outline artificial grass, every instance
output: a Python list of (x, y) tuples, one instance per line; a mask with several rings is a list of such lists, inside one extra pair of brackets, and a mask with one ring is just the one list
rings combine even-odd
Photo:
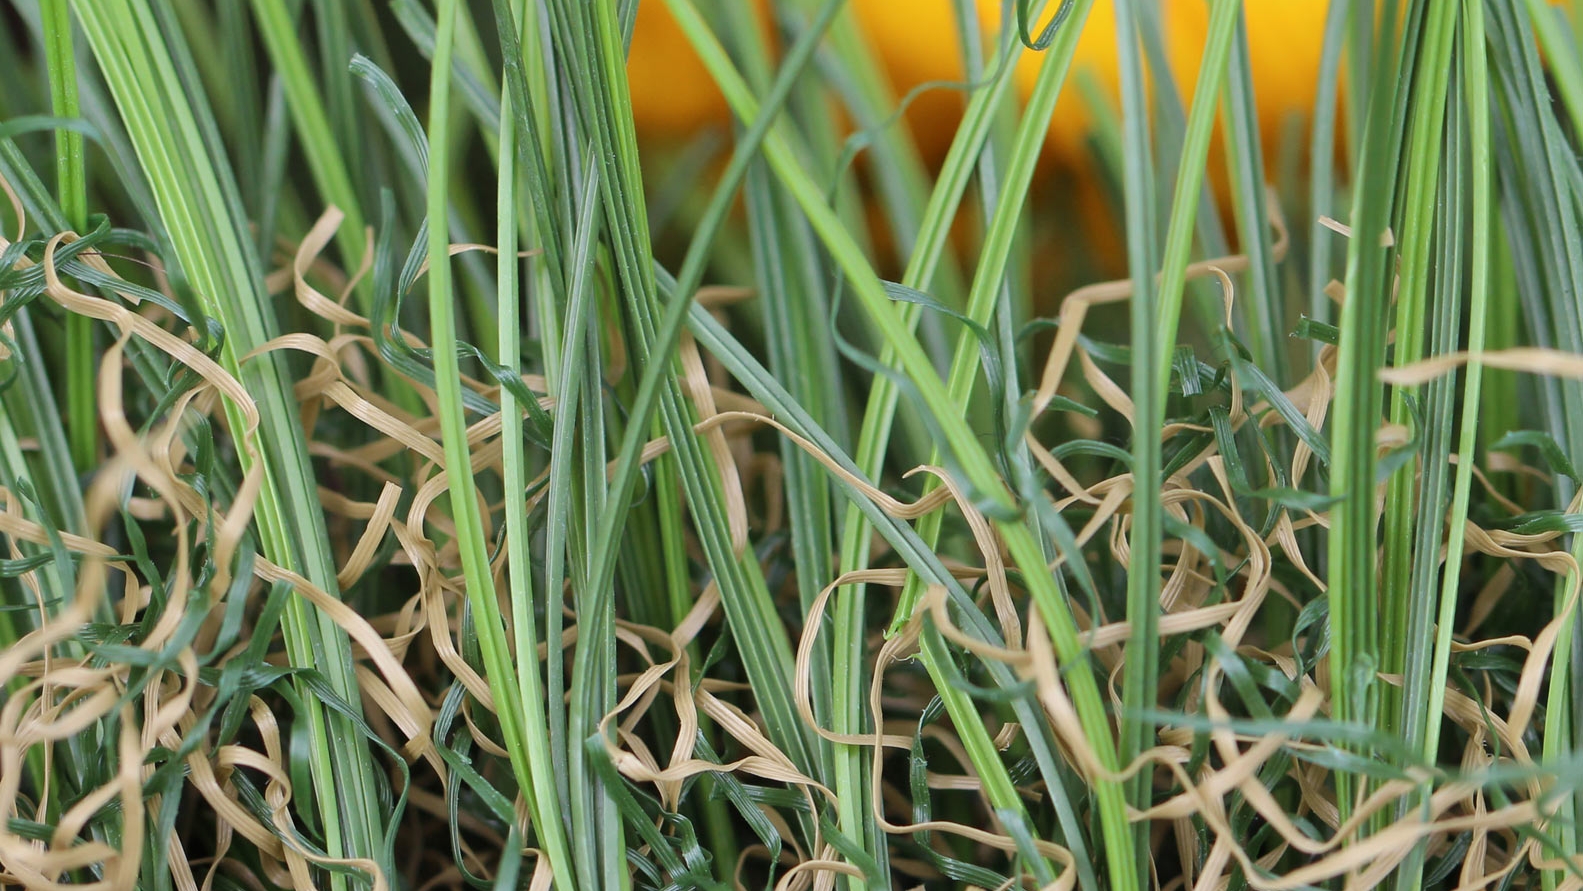
[[(1011, 2), (989, 28), (972, 2), (951, 2), (966, 83), (897, 83), (840, 0), (779, 0), (766, 18), (727, 0), (659, 0), (735, 121), (668, 144), (639, 129), (624, 59), (645, 41), (628, 0), (436, 2), (52, 0), (12, 6), (0, 22), (0, 118), (0, 354), (0, 877), (30, 887), (583, 887), (1571, 888), (1583, 886), (1577, 811), (1578, 474), (1583, 462), (1583, 182), (1576, 19), (1542, 0), (1334, 0), (1322, 34), (1320, 97), (1285, 142), (1307, 162), (1273, 173), (1242, 2), (1211, 0), (1192, 95), (1168, 79), (1169, 18), (1150, 0)], [(1092, 157), (1058, 172), (1048, 146), (1063, 98), (1081, 89), (1093, 108)], [(1073, 60), (1099, 17), (1115, 19), (1117, 94), (1109, 95)], [(923, 90), (961, 92), (961, 118), (924, 122), (901, 111)], [(1103, 232), (1125, 249), (1119, 268), (1073, 252)], [(950, 127), (950, 150), (936, 166), (921, 150), (921, 126)], [(1020, 96), (1012, 75), (1031, 58), (1039, 72)]]

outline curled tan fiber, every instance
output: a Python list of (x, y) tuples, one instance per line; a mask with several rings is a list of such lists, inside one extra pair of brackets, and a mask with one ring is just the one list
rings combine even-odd
[[(1085, 286), (1070, 293), (1062, 300), (1056, 339), (1049, 353), (1032, 402), (1032, 417), (1037, 418), (1054, 398), (1076, 345), (1079, 332), (1090, 307), (1129, 300), (1133, 294), (1133, 283), (1130, 278)], [(1185, 282), (1205, 277), (1242, 272), (1250, 268), (1251, 262), (1246, 254), (1237, 254), (1197, 262), (1187, 265)], [(1266, 189), (1266, 204), (1270, 214), (1270, 223), (1277, 236), (1270, 249), (1275, 263), (1283, 259), (1290, 245), (1289, 234), (1281, 208), (1273, 190)]]
[[(922, 628), (922, 612), (916, 613), (903, 629), (883, 644), (878, 655), (869, 690), (869, 706), (870, 718), (876, 728), (869, 741), (872, 754), (870, 777), (871, 793), (875, 802), (881, 802), (884, 750), (881, 692), (886, 669), (914, 647)], [(958, 836), (988, 847), (1008, 852), (1017, 851), (1017, 843), (1008, 836), (953, 821), (936, 820), (908, 823), (894, 823), (876, 806), (874, 814), (876, 824), (888, 834), (939, 832)], [(1062, 867), (1053, 888), (1063, 891), (1075, 887), (1076, 872), (1071, 852), (1066, 848), (1043, 839), (1033, 839), (1034, 846), (1040, 855)], [(1043, 623), (1032, 622), (1030, 627), (1041, 628)]]
[[(265, 582), (284, 581), (343, 629), (379, 668), (390, 688), (417, 715), (425, 716), (413, 724), (416, 734), (411, 740), (421, 752), (433, 744), (428, 740), (429, 708), (411, 680), (380, 637), (355, 610), (301, 576), (258, 555), (254, 564), (254, 576)], [(101, 401), (107, 434), (122, 453), (141, 455), (130, 427), (116, 409), (121, 403), (112, 371), (119, 371), (118, 348), (108, 353), (102, 367)], [(250, 425), (247, 435), (254, 436), (258, 416), (250, 398), (237, 381), (204, 356), (205, 365), (191, 366), (230, 398), (240, 398), (249, 408), (242, 410)], [(79, 305), (108, 304), (102, 300), (70, 291), (56, 276), (52, 262), (53, 247), (61, 236), (54, 237), (46, 248), (45, 269), (51, 296), (59, 300), (71, 299)], [(157, 489), (168, 490), (167, 501), (174, 503), (191, 490), (169, 470), (150, 468), (140, 475)], [(249, 515), (259, 483), (256, 479), (241, 488), (242, 500), (232, 508)], [(123, 329), (123, 343), (137, 328)], [(255, 464), (247, 476), (257, 476), (262, 468)], [(239, 523), (227, 523), (224, 528), (239, 532)], [(171, 356), (185, 361), (187, 354)]]
[(1397, 386), (1411, 386), (1420, 385), (1445, 375), (1464, 365), (1476, 362), (1488, 368), (1575, 379), (1583, 378), (1583, 356), (1555, 349), (1539, 347), (1519, 347), (1471, 354), (1464, 351), (1453, 352), (1398, 367), (1381, 369), (1378, 373), (1379, 380)]
[[(228, 506), (213, 505), (181, 479), (183, 452), (178, 433), (190, 412), (212, 411), (222, 396), (243, 423), (233, 429), (243, 450), (251, 450), (259, 416), (244, 388), (192, 345), (115, 302), (74, 291), (63, 283), (55, 268), (55, 250), (75, 236), (62, 232), (44, 246), (45, 296), (73, 312), (113, 324), (121, 332), (99, 364), (98, 397), (105, 434), (115, 453), (95, 479), (88, 498), (89, 528), (97, 528), (115, 509), (125, 481), (134, 475), (154, 492), (175, 537), (175, 558), (169, 569), (168, 605), (138, 646), (156, 652), (182, 620), (189, 574), (189, 526), (215, 519), (203, 532), (216, 561), (228, 564), (249, 521), (262, 476), (255, 463)], [(144, 686), (142, 721), (123, 712), (119, 779), (90, 793), (59, 819), (52, 844), (41, 850), (0, 830), (0, 866), (33, 887), (58, 887), (53, 877), (68, 869), (104, 862), (104, 882), (91, 887), (131, 888), (142, 857), (142, 764), (145, 750), (189, 729), (198, 667), (190, 647), (174, 653), (173, 669), (156, 673)], [(37, 698), (27, 693), (8, 699), (0, 725), (0, 762), (19, 768), (21, 753), (42, 741), (78, 733), (112, 709), (119, 699), (118, 668), (49, 666), (55, 646), (71, 638), (90, 617), (112, 567), (126, 579), (122, 610), (136, 610), (143, 600), (133, 581), (132, 567), (96, 541), (73, 534), (49, 535), (11, 511), (3, 525), (14, 541), (59, 542), (82, 557), (77, 595), (0, 657), (0, 676), (8, 680), (26, 673), (35, 654), (46, 660)], [(311, 880), (303, 864), (329, 862), (278, 840), (295, 836), (289, 825), (290, 787), (276, 766), (284, 759), (280, 750), (260, 755), (232, 746), (211, 752), (200, 748), (187, 757), (190, 780), (224, 823), (218, 838), (222, 855), (232, 833), (240, 831), (259, 851), (264, 872), (297, 885)], [(145, 433), (134, 432), (122, 410), (120, 376), (124, 346), (135, 337), (198, 373), (201, 383), (181, 395), (161, 421)], [(363, 619), (326, 595), (365, 652), (378, 665), (408, 714), (426, 718), (430, 711), (398, 663), (389, 660), (380, 638), (358, 629)], [(266, 831), (236, 804), (224, 778), (209, 768), (242, 765), (274, 773), (266, 790), (276, 825)], [(119, 850), (77, 840), (89, 817), (115, 796), (120, 798), (126, 827)], [(7, 769), (0, 783), (0, 805), (13, 814), (21, 769)], [(254, 563), (260, 577), (298, 581), (265, 560)], [(348, 861), (384, 888), (384, 879), (372, 862)], [(430, 742), (422, 720), (407, 724), (420, 748)], [(211, 596), (221, 596), (229, 581), (223, 569), (210, 582)], [(102, 257), (84, 253), (81, 260), (114, 279)], [(184, 863), (172, 873), (181, 887), (196, 885)], [(267, 710), (256, 702), (253, 716), (269, 740)], [(24, 704), (58, 702), (54, 709), (23, 708)]]
[[(1442, 715), (1454, 766), (1406, 771), (1367, 790), (1343, 820), (1330, 766), (1314, 762), (1328, 742), (1303, 728), (1330, 708), (1328, 665), (1305, 663), (1315, 630), (1294, 641), (1266, 631), (1273, 608), (1302, 607), (1327, 581), (1304, 548), (1328, 526), (1326, 509), (1275, 509), (1234, 484), (1218, 443), (1195, 445), (1157, 495), (1174, 528), (1157, 567), (1162, 666), (1156, 703), (1166, 716), (1143, 753), (1108, 772), (1095, 754), (1094, 740), (1115, 727), (1082, 728), (1075, 716), (1045, 628), (1015, 573), (1007, 571), (1000, 539), (957, 482), (941, 468), (892, 468), (942, 484), (915, 501), (857, 475), (739, 392), (717, 359), (686, 340), (664, 371), (675, 376), (698, 418), (692, 430), (717, 473), (733, 544), (743, 559), (786, 532), (778, 447), (784, 442), (809, 455), (845, 495), (870, 504), (900, 523), (935, 515), (950, 519), (939, 560), (956, 579), (983, 584), (977, 603), (1005, 637), (993, 647), (973, 635), (943, 587), (927, 585), (899, 633), (865, 637), (868, 733), (837, 735), (818, 723), (814, 667), (829, 644), (829, 600), (841, 585), (864, 583), (884, 596), (906, 586), (911, 571), (883, 547), (864, 566), (839, 577), (827, 569), (812, 588), (824, 590), (805, 612), (784, 573), (769, 573), (775, 606), (798, 637), (790, 667), (795, 707), (810, 736), (860, 749), (875, 826), (1012, 877), (1003, 887), (1029, 887), (1016, 843), (999, 823), (959, 726), (946, 719), (917, 725), (939, 689), (911, 662), (926, 621), (961, 664), (965, 677), (982, 678), (982, 668), (1000, 662), (1033, 690), (1034, 713), (1047, 726), (1019, 726), (986, 706), (982, 731), (1010, 765), (1034, 736), (1054, 732), (1049, 753), (1060, 772), (1088, 780), (1139, 777), (1155, 790), (1147, 805), (1127, 815), (1146, 827), (1163, 889), (1217, 889), (1245, 877), (1257, 889), (1330, 882), (1359, 891), (1376, 886), (1422, 841), (1432, 859), (1463, 833), (1471, 840), (1450, 882), (1472, 890), (1517, 873), (1517, 888), (1538, 884), (1529, 875), (1567, 865), (1546, 852), (1533, 833), (1554, 831), (1551, 768), (1531, 748), (1545, 680), (1576, 614), (1579, 570), (1557, 534), (1519, 535), (1481, 518), (1521, 512), (1520, 499), (1506, 497), (1508, 482), (1548, 492), (1552, 474), (1501, 454), (1473, 467), (1485, 509), (1478, 524), (1441, 530), (1439, 557), (1500, 563), (1470, 603), (1455, 653), (1485, 652), (1518, 664), (1502, 688), (1487, 671), (1445, 691)], [(122, 734), (104, 739), (130, 771), (86, 792), (56, 823), (56, 837), (35, 844), (0, 821), (0, 879), (58, 887), (79, 864), (124, 887), (134, 848), (93, 839), (94, 810), (123, 808), (149, 751), (177, 751), (215, 700), (199, 673), (232, 595), (225, 574), (244, 545), (265, 477), (243, 472), (234, 498), (189, 485), (195, 458), (183, 437), (200, 420), (234, 441), (244, 457), (258, 421), (248, 394), (217, 363), (204, 364), (178, 319), (112, 289), (83, 295), (50, 275), (63, 234), (44, 252), (45, 300), (107, 322), (116, 335), (96, 378), (110, 458), (88, 485), (89, 517), (94, 525), (57, 536), (19, 491), (0, 489), (0, 548), (28, 558), (58, 541), (82, 567), (78, 589), (54, 604), (41, 571), (18, 577), (29, 619), (38, 627), (0, 657), (0, 817), (39, 818), (23, 795), (26, 759), (48, 743), (116, 719)], [(510, 754), (497, 738), (487, 676), (464, 655), (464, 584), (434, 417), (414, 417), (370, 386), (383, 373), (367, 320), (346, 305), (366, 272), (339, 272), (323, 255), (342, 221), (332, 209), (299, 244), (280, 243), (269, 283), (316, 317), (315, 329), (281, 336), (241, 360), (291, 352), (296, 415), (322, 478), (315, 480), (333, 544), (338, 587), (390, 586), (377, 615), (344, 611), (332, 594), (265, 560), (233, 596), (262, 597), (276, 581), (319, 606), (351, 641), (361, 705), (377, 736), (416, 770), (400, 845), (449, 827), (448, 798), (456, 781), (434, 747), (435, 710), (454, 680), (465, 695), (453, 728), (492, 777)], [(758, 804), (783, 843), (776, 876), (786, 891), (828, 890), (859, 866), (841, 855), (821, 828), (850, 810), (816, 770), (802, 770), (771, 739), (752, 692), (734, 667), (704, 669), (701, 650), (731, 631), (713, 580), (696, 571), (663, 594), (684, 611), (666, 629), (616, 613), (614, 706), (598, 718), (605, 751), (625, 781), (642, 786), (668, 813), (685, 809), (699, 774), (731, 772), (746, 782), (779, 788), (795, 807)], [(243, 730), (222, 744), (203, 736), (184, 754), (180, 805), (192, 820), (214, 822), (213, 847), (186, 836), (168, 838), (172, 886), (207, 891), (220, 875), (254, 887), (300, 885), (322, 879), (321, 862), (294, 843), (305, 822), (288, 767), (291, 719), (267, 692), (244, 702)], [(1134, 479), (1103, 459), (1057, 457), (1057, 443), (1032, 430), (1023, 442), (1052, 485), (1036, 495), (1071, 522), (1081, 555), (1101, 584), (1097, 607), (1075, 592), (1070, 600), (1088, 654), (1114, 689), (1130, 658), (1127, 617), (1107, 614), (1106, 588), (1132, 555)], [(126, 665), (101, 665), (73, 640), (114, 603), (114, 622), (141, 624), (159, 600), (137, 565), (100, 540), (122, 510), (168, 537), (169, 592), (139, 646), (165, 645), (184, 621), (202, 621), (195, 644), (168, 655), (124, 718), (119, 703), (127, 695)], [(1112, 407), (1083, 437), (1126, 435), (1133, 409), (1121, 376), (1077, 344), (1089, 308), (1129, 298), (1130, 283), (1109, 283), (1078, 290), (1061, 306), (1061, 324), (1039, 380), (1035, 403), (1047, 412), (1058, 392)], [(415, 850), (402, 864), (404, 886), (449, 891), (463, 887), (464, 869), (488, 880), (509, 835), (492, 821), (459, 819), (458, 852)], [(155, 418), (144, 418), (124, 377), (136, 340), (193, 370), (198, 381)], [(1286, 392), (1296, 410), (1316, 430), (1332, 411), (1335, 348), (1323, 347)], [(1563, 585), (1559, 608), (1522, 627), (1477, 636), (1539, 572)], [(1239, 437), (1277, 430), (1288, 420), (1228, 376), (1229, 394), (1213, 393)], [(487, 479), (503, 479), (499, 414), (472, 418), (466, 431), (470, 465)], [(1314, 480), (1314, 455), (1300, 440), (1288, 451), (1242, 455), (1249, 478), (1284, 471), (1292, 486)], [(1232, 719), (1249, 713), (1229, 677), (1237, 658), (1267, 683), (1257, 691), (1278, 732), (1254, 734)], [(948, 878), (912, 850), (892, 845), (896, 881), (945, 884)], [(1246, 268), (1246, 257), (1193, 265), (1194, 278), (1216, 277), (1227, 313), (1236, 297), (1231, 274)], [(1041, 842), (1034, 855), (1051, 863), (1056, 888), (1074, 887), (1077, 871), (1066, 843)], [(1540, 354), (1508, 353), (1485, 366), (1564, 374), (1571, 367)], [(1157, 432), (1173, 452), (1210, 428), (1197, 419), (1175, 420)], [(1048, 814), (1043, 776), (1017, 775), (1011, 795)], [(607, 318), (612, 378), (630, 371), (620, 320)], [(920, 785), (896, 780), (915, 740), (930, 754)], [(744, 289), (707, 290), (698, 299), (716, 311), (749, 297)], [(243, 805), (237, 778), (250, 775), (265, 798), (260, 814)], [(477, 503), (489, 536), (499, 531), (506, 502)], [(1514, 772), (1494, 803), (1480, 780), (1496, 768)], [(550, 887), (548, 862), (530, 848), (534, 891)], [(1238, 820), (1267, 825), (1258, 847), (1243, 846)], [(736, 869), (739, 884), (769, 852), (748, 847)], [(582, 643), (574, 611), (560, 631), (563, 653)], [(1446, 372), (1467, 358), (1447, 356), (1400, 379)], [(639, 460), (652, 462), (672, 448), (666, 437), (646, 443)], [(523, 374), (523, 382), (553, 415), (543, 379)], [(678, 550), (695, 559), (698, 539), (684, 521)], [(79, 261), (111, 276), (110, 257), (81, 254)], [(913, 823), (916, 806), (934, 805), (933, 813), (956, 818)], [(487, 398), (499, 397), (494, 379), (464, 384)], [(1380, 445), (1402, 444), (1406, 430), (1384, 426)], [(199, 580), (200, 549), (222, 566)], [(492, 552), (491, 571), (520, 570)], [(418, 403), (432, 406), (434, 394), (412, 385)], [(518, 825), (527, 826), (525, 801), (513, 801)], [(701, 758), (701, 734), (720, 754)], [(284, 665), (278, 641), (264, 659)]]

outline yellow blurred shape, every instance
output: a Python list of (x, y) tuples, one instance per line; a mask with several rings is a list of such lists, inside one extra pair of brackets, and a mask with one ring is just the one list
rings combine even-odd
[[(661, 141), (685, 139), (703, 128), (728, 124), (728, 111), (711, 78), (661, 0), (644, 0), (640, 5), (628, 71), (637, 128), (644, 140)], [(1293, 116), (1311, 116), (1317, 86), (1327, 0), (1247, 0), (1245, 7), (1258, 112), (1267, 150)], [(962, 81), (964, 76), (952, 0), (851, 0), (850, 9), (869, 39), (898, 96), (929, 81)], [(1088, 72), (1114, 102), (1118, 92), (1115, 16), (1113, 0), (1097, 0), (1083, 28), (1072, 71), (1053, 117), (1046, 151), (1055, 161), (1081, 166), (1094, 119), (1076, 84), (1076, 73)], [(1207, 4), (1202, 0), (1159, 0), (1170, 69), (1186, 102), (1191, 96), (1207, 28)], [(924, 93), (910, 106), (907, 119), (925, 158), (937, 161), (948, 147), (965, 101), (961, 91), (937, 89)], [(1015, 76), (1024, 98), (1032, 88), (1044, 55), (1026, 52)], [(985, 33), (1000, 32), (1001, 0), (977, 0)], [(1044, 19), (1029, 30), (1037, 33), (1052, 13), (1047, 11)]]

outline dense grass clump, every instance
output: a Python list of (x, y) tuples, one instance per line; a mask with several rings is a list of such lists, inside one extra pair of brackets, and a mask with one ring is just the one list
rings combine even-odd
[(43, 889), (828, 888), (1583, 889), (1583, 636), (1578, 636), (1583, 528), (1583, 9), (1534, 0), (353, 0), (17, 0), (0, 11), (0, 740), (0, 883)]

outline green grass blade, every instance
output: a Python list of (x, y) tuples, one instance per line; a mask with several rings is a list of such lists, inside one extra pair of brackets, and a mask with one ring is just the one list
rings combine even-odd
[(1336, 147), (1340, 113), (1340, 72), (1351, 0), (1333, 0), (1328, 6), (1311, 135), (1309, 161), (1311, 166), (1309, 196), (1310, 210), (1315, 219), (1310, 229), (1310, 252), (1308, 287), (1309, 300), (1308, 313), (1311, 318), (1328, 324), (1333, 321), (1332, 303), (1323, 290), (1335, 275), (1333, 267), (1334, 243), (1329, 232), (1319, 221), (1320, 216), (1337, 216), (1342, 208), (1332, 205), (1337, 199)]
[[(537, 653), (539, 637), (536, 629), (530, 553), (532, 531), (528, 524), (527, 494), (529, 478), (521, 407), (511, 390), (501, 391), (503, 457), (508, 569), (516, 661), (517, 690), (520, 696), (526, 764), (533, 791), (535, 829), (561, 887), (575, 888), (569, 850), (565, 837), (560, 800)], [(500, 165), (497, 207), (498, 269), (499, 361), (519, 374), (523, 349), (519, 314), (521, 261), (517, 258), (519, 174), (515, 127), (500, 127), (498, 156)], [(512, 120), (513, 88), (502, 90), (501, 120)], [(525, 21), (528, 13), (520, 1), (512, 13), (517, 21)]]
[[(1482, 3), (1462, 3), (1458, 50), (1460, 98), (1465, 102), (1466, 137), (1457, 134), (1458, 141), (1465, 143), (1470, 189), (1471, 234), (1466, 248), (1470, 256), (1467, 352), (1472, 356), (1463, 375), (1462, 404), (1467, 407), (1482, 404), (1483, 367), (1478, 358), (1486, 346), (1486, 326), (1490, 305), (1492, 240), (1496, 237), (1492, 188), (1491, 134), (1488, 67), (1485, 55), (1484, 11)], [(1463, 563), (1459, 558), (1464, 548), (1476, 452), (1479, 443), (1481, 412), (1464, 410), (1458, 430), (1457, 463), (1448, 518), (1447, 562), (1440, 579), (1439, 598), (1434, 617), (1434, 647), (1422, 696), (1421, 754), (1425, 763), (1437, 762), (1442, 733), (1444, 701), (1451, 660), (1452, 634)], [(1421, 848), (1402, 871), (1399, 888), (1419, 887), (1423, 856)], [(1411, 708), (1416, 698), (1409, 689), (1403, 709)]]
[[(93, 375), (93, 332), (91, 319), (73, 315), (67, 319), (67, 415), (72, 461), (80, 473), (93, 468), (97, 458), (97, 424)], [(76, 65), (68, 0), (42, 0), (52, 111), (58, 117), (75, 118), (79, 113)], [(87, 230), (87, 187), (82, 133), (72, 130), (60, 130), (57, 136), (56, 168), (59, 203), (69, 226), (80, 233)]]
[[(264, 44), (285, 91), (287, 108), (317, 188), (325, 203), (339, 208), (345, 215), (345, 221), (337, 233), (337, 242), (346, 268), (355, 269), (363, 259), (365, 216), (353, 186), (343, 151), (325, 108), (320, 87), (314, 80), (295, 26), (284, 0), (253, 0), (252, 6)], [(370, 311), (373, 297), (371, 289), (365, 285), (359, 289), (358, 300), (364, 314)], [(333, 83), (345, 78), (331, 78)]]
[[(1379, 669), (1377, 556), (1374, 481), (1376, 463), (1375, 426), (1384, 394), (1375, 374), (1384, 362), (1390, 250), (1384, 241), (1391, 226), (1404, 117), (1398, 113), (1398, 73), (1410, 69), (1395, 35), (1400, 5), (1393, 0), (1384, 7), (1368, 93), (1368, 107), (1352, 212), (1353, 237), (1348, 243), (1347, 296), (1342, 308), (1335, 402), (1353, 407), (1337, 415), (1330, 436), (1334, 456), (1330, 493), (1339, 500), (1332, 512), (1328, 554), (1330, 597), (1332, 715), (1340, 721), (1371, 721), (1374, 716), (1374, 675)], [(1344, 818), (1351, 814), (1359, 788), (1355, 777), (1343, 773), (1337, 776), (1338, 805)]]
[[(1043, 548), (1024, 525), (1007, 517), (1015, 514), (1015, 502), (968, 426), (950, 422), (957, 414), (946, 388), (869, 265), (778, 132), (773, 130), (765, 141), (765, 153), (777, 176), (797, 201), (836, 262), (848, 276), (857, 297), (878, 333), (897, 349), (898, 364), (917, 389), (925, 410), (934, 416), (941, 429), (950, 455), (961, 469), (966, 482), (989, 509), (1015, 563), (1028, 569), (1024, 574), (1058, 656), (1066, 664), (1082, 657), (1074, 622), (1052, 576), (1043, 570)], [(689, 0), (667, 0), (667, 4), (740, 118), (752, 119), (758, 105)], [(1100, 780), (1095, 788), (1113, 881), (1128, 888), (1135, 882), (1136, 862), (1119, 784)], [(1076, 670), (1070, 676), (1073, 698), (1085, 728), (1100, 757), (1114, 767), (1115, 751), (1094, 679), (1088, 671)]]
[[(302, 431), (295, 424), (295, 401), (278, 360), (268, 358), (242, 365), (239, 357), (269, 339), (274, 329), (252, 245), (240, 229), (235, 188), (217, 162), (205, 130), (201, 98), (190, 93), (153, 11), (144, 0), (78, 3), (74, 6), (135, 146), (181, 268), (206, 313), (220, 320), (228, 331), (221, 360), (258, 401), (262, 422), (242, 466), (264, 474), (256, 515), (267, 556), (332, 594), (338, 589)], [(310, 796), (322, 813), (327, 849), (332, 855), (384, 860), (383, 827), (369, 752), (343, 717), (326, 714), (318, 698), (303, 691), (314, 769)], [(358, 702), (346, 634), (299, 597), (292, 597), (286, 616), (287, 650), (294, 664), (318, 666), (343, 701)], [(238, 406), (226, 405), (233, 431), (248, 430)], [(344, 888), (345, 877), (334, 875), (331, 885)]]
[[(1135, 289), (1131, 304), (1133, 361), (1139, 370), (1134, 387), (1133, 475), (1135, 492), (1128, 578), (1127, 613), (1131, 629), (1128, 666), (1124, 676), (1121, 757), (1130, 760), (1149, 746), (1153, 727), (1140, 716), (1154, 707), (1158, 686), (1158, 624), (1163, 512), (1158, 494), (1164, 486), (1160, 441), (1154, 431), (1163, 429), (1171, 365), (1186, 285), (1186, 273), (1217, 100), (1241, 9), (1236, 2), (1220, 2), (1212, 5), (1208, 39), (1187, 125), (1162, 260), (1162, 274), (1156, 291), (1152, 262), (1149, 188), (1129, 179), (1138, 176), (1147, 184), (1147, 132), (1129, 132), (1127, 141), (1129, 257)], [(1148, 807), (1153, 788), (1145, 773), (1131, 785), (1132, 806)], [(1135, 830), (1135, 848), (1147, 851), (1146, 826)], [(1130, 28), (1117, 27), (1120, 40), (1127, 42)], [(1139, 870), (1147, 865), (1140, 852)], [(1142, 118), (1136, 113), (1127, 116), (1128, 121)], [(1141, 86), (1133, 90), (1141, 99)]]
[[(1028, 192), (1054, 110), (1073, 60), (1081, 31), (1092, 8), (1091, 3), (1075, 3), (1055, 34), (1013, 142), (1003, 187), (997, 184), (1000, 195), (994, 202), (964, 316), (981, 332), (995, 317), (1007, 321), (1014, 310), (1006, 298), (1005, 282)], [(946, 708), (956, 726), (970, 737), (964, 741), (987, 785), (992, 804), (1007, 813), (1024, 813), (998, 758), (992, 756), (981, 716), (975, 714), (971, 699), (961, 694), (943, 695)], [(960, 413), (968, 412), (981, 369), (979, 333), (967, 326), (957, 339), (946, 386)], [(855, 593), (844, 601), (836, 623), (837, 676), (852, 678), (858, 674), (838, 661), (861, 656), (862, 601)], [(939, 690), (953, 687), (944, 671), (949, 652), (934, 632), (924, 633), (922, 658)], [(890, 627), (898, 628), (910, 620), (927, 585), (921, 574), (912, 574), (905, 586)], [(945, 515), (938, 511), (920, 519), (917, 532), (927, 547), (936, 546)], [(850, 680), (844, 689), (837, 688), (838, 715), (843, 700), (854, 706), (862, 701), (863, 689)], [(1076, 826), (1066, 826), (1067, 843), (1081, 849), (1084, 843)], [(1063, 794), (1058, 778), (1047, 776), (1053, 794)], [(939, 484), (932, 477), (923, 491), (932, 492)], [(938, 465), (941, 456), (936, 452), (928, 461)], [(861, 723), (854, 723), (848, 733), (860, 732)]]
[[(1125, 613), (1133, 631), (1126, 648), (1130, 658), (1124, 675), (1119, 758), (1129, 760), (1148, 747), (1152, 727), (1138, 717), (1140, 711), (1153, 706), (1159, 669), (1157, 648), (1161, 552), (1163, 539), (1163, 513), (1160, 499), (1153, 495), (1163, 487), (1161, 447), (1156, 431), (1165, 414), (1166, 387), (1156, 384), (1157, 370), (1167, 365), (1175, 337), (1175, 323), (1162, 319), (1162, 285), (1155, 280), (1159, 262), (1159, 227), (1156, 190), (1142, 58), (1136, 31), (1143, 4), (1125, 0), (1116, 4), (1117, 53), (1122, 95), (1122, 152), (1127, 258), (1133, 293), (1128, 306), (1135, 376), (1132, 451), (1135, 492)], [(1147, 772), (1128, 783), (1129, 805), (1146, 809), (1153, 785)], [(1138, 873), (1147, 869), (1147, 825), (1131, 827)], [(1216, 93), (1209, 93), (1209, 102), (1193, 104), (1201, 118), (1204, 105), (1214, 105)], [(1184, 153), (1180, 170), (1190, 171), (1189, 156)], [(1162, 344), (1162, 332), (1173, 341)]]
[[(1413, 81), (1411, 141), (1404, 163), (1406, 180), (1402, 218), (1393, 362), (1399, 367), (1423, 358), (1433, 323), (1443, 340), (1453, 321), (1440, 321), (1440, 311), (1450, 309), (1450, 295), (1435, 292), (1431, 264), (1443, 270), (1443, 258), (1435, 255), (1435, 223), (1444, 206), (1439, 190), (1457, 10), (1454, 4), (1440, 4), (1425, 23), (1425, 37)], [(1444, 482), (1444, 467), (1438, 453), (1445, 447), (1451, 421), (1448, 405), (1440, 411), (1426, 410), (1424, 422), (1430, 429), (1417, 432), (1431, 440), (1424, 446), (1422, 480), (1412, 467), (1396, 472), (1388, 484), (1384, 509), (1384, 556), (1381, 585), (1382, 607), (1379, 622), (1382, 672), (1407, 676), (1409, 685), (1422, 681), (1406, 675), (1409, 641), (1422, 638), (1436, 594), (1432, 571), (1415, 571), (1415, 554), (1424, 555), (1422, 544), (1414, 539), (1422, 517), (1443, 515), (1444, 506), (1439, 504)], [(1404, 708), (1394, 689), (1381, 690), (1379, 725), (1416, 741), (1419, 731), (1407, 729), (1419, 713)], [(1392, 423), (1415, 426), (1410, 406), (1421, 403), (1423, 391), (1394, 387), (1389, 402)], [(1459, 290), (1460, 282), (1452, 280), (1451, 290)], [(1453, 237), (1461, 238), (1460, 225)]]

